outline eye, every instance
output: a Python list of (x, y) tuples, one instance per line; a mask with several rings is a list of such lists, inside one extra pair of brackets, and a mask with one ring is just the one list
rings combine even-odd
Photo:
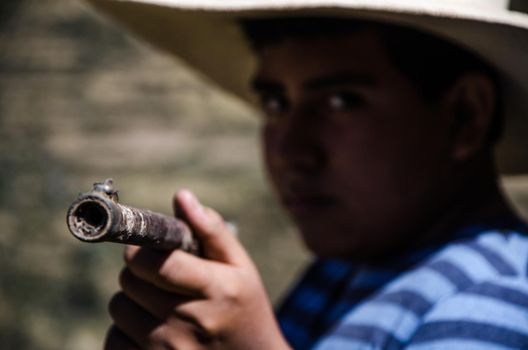
[(339, 93), (331, 94), (328, 98), (327, 102), (328, 106), (331, 110), (338, 111), (344, 111), (359, 107), (364, 104), (364, 100), (360, 95), (356, 93), (344, 92)]
[(260, 99), (261, 107), (264, 113), (269, 117), (277, 117), (283, 115), (287, 111), (288, 107), (288, 102), (284, 96), (280, 95), (262, 95)]

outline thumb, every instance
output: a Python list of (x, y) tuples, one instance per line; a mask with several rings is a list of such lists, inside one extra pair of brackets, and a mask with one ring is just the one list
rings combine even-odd
[(205, 258), (236, 265), (241, 264), (249, 259), (245, 251), (237, 239), (223, 219), (215, 210), (202, 205), (191, 191), (185, 189), (178, 192), (174, 197), (174, 207), (179, 209), (178, 215), (183, 216), (191, 226), (202, 246)]

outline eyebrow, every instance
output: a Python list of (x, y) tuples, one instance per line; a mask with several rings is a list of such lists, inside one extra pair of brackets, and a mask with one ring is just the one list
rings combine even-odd
[(303, 88), (309, 90), (315, 90), (338, 86), (355, 85), (369, 86), (374, 84), (374, 77), (364, 74), (344, 73), (336, 73), (312, 79), (303, 83)]
[(280, 92), (284, 92), (285, 88), (284, 85), (277, 81), (272, 80), (265, 78), (260, 77), (256, 77), (251, 81), (250, 85), (253, 91), (259, 93), (265, 93), (276, 92), (274, 93)]
[[(332, 74), (314, 78), (304, 82), (302, 85), (304, 90), (320, 90), (340, 86), (354, 85), (369, 86), (373, 85), (375, 82), (374, 78), (368, 75), (344, 72), (342, 73), (332, 73)], [(253, 79), (250, 85), (253, 90), (258, 93), (281, 92), (285, 91), (285, 86), (281, 82), (261, 77), (257, 77)]]

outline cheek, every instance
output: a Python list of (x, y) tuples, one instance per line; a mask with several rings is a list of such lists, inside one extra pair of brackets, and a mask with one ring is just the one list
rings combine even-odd
[(439, 160), (443, 161), (449, 156), (450, 128), (450, 122), (443, 113), (439, 105), (425, 100), (409, 82), (400, 79), (396, 79), (379, 91), (371, 105), (370, 116), (371, 125), (369, 131), (372, 140), (376, 139), (369, 146), (373, 154), (385, 154), (384, 161), (391, 165), (390, 171), (394, 171), (394, 167), (399, 168), (408, 167), (418, 171), (422, 165), (426, 168)]
[(436, 122), (426, 123), (420, 115), (413, 116), (405, 115), (399, 117), (394, 114), (394, 119), (385, 119), (383, 123), (375, 123), (377, 116), (373, 115), (370, 123), (365, 123), (361, 128), (336, 130), (336, 135), (333, 140), (333, 148), (338, 156), (334, 158), (338, 176), (342, 178), (347, 187), (352, 187), (363, 196), (378, 201), (392, 196), (396, 197), (404, 195), (415, 188), (427, 186), (426, 182), (432, 181), (443, 174), (449, 161), (449, 149), (445, 127)]
[(385, 163), (389, 168), (384, 170), (391, 172), (405, 171), (407, 168), (410, 172), (425, 170), (434, 164), (443, 163), (449, 156), (449, 127), (443, 119), (428, 108), (420, 105), (416, 106), (411, 104), (407, 108), (403, 102), (400, 107), (396, 104), (391, 110), (379, 111), (387, 116), (384, 123), (377, 123), (367, 130), (368, 135), (364, 147), (368, 147), (373, 157), (380, 159), (382, 168)]
[(278, 173), (279, 163), (279, 139), (277, 131), (273, 128), (268, 125), (263, 125), (260, 132), (260, 136), (262, 153), (263, 159), (268, 172), (272, 180), (276, 180), (275, 179)]
[(267, 125), (262, 125), (260, 132), (260, 136), (261, 148), (263, 153), (264, 159), (268, 164), (273, 154), (276, 153), (277, 146), (277, 140), (276, 133)]

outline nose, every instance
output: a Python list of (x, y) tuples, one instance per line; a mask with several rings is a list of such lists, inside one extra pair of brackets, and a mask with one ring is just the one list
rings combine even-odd
[(268, 157), (273, 166), (282, 172), (293, 176), (300, 175), (304, 176), (309, 175), (314, 175), (323, 169), (327, 159), (326, 153), (324, 151), (324, 141), (323, 132), (319, 123), (306, 119), (291, 117), (280, 126), (269, 128), (267, 138)]
[(279, 162), (282, 162), (281, 167), (288, 172), (295, 174), (314, 174), (321, 169), (324, 162), (323, 153), (317, 148), (315, 144), (309, 144), (303, 145), (295, 144), (295, 147), (285, 147), (279, 157)]

